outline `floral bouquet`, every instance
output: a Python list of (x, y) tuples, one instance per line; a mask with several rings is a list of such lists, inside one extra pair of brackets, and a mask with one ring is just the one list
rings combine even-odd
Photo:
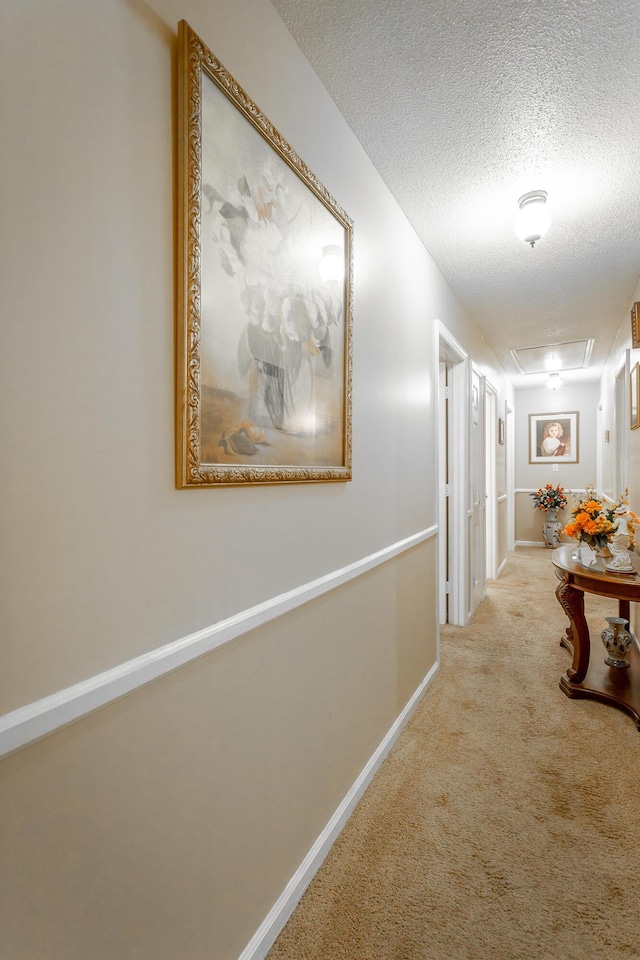
[(553, 487), (550, 483), (541, 488), (535, 493), (530, 494), (535, 506), (545, 512), (552, 509), (560, 509), (566, 506), (568, 501), (562, 486)]
[[(620, 497), (616, 503), (606, 503), (604, 499), (598, 496), (594, 488), (587, 487), (583, 498), (576, 500), (572, 512), (572, 520), (565, 526), (564, 533), (595, 550), (607, 547), (617, 531), (619, 511), (627, 513), (626, 506), (628, 502), (627, 494)], [(633, 531), (633, 520), (631, 525), (630, 535)]]

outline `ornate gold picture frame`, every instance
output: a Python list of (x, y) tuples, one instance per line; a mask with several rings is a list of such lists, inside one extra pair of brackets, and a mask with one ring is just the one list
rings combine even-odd
[(634, 302), (631, 312), (632, 348), (640, 348), (640, 330), (639, 326), (640, 322), (640, 302)]
[(636, 363), (632, 369), (630, 375), (630, 429), (634, 430), (640, 427), (640, 412), (639, 408), (640, 394), (640, 363)]
[(178, 157), (179, 189), (176, 415), (177, 422), (176, 469), (178, 487), (263, 483), (342, 481), (351, 480), (352, 284), (352, 221), (280, 134), (184, 20), (179, 25)]

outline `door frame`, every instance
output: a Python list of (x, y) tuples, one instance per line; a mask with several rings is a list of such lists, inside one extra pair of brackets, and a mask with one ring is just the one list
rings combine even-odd
[(486, 548), (487, 532), (486, 525), (487, 511), (486, 482), (487, 458), (485, 425), (486, 409), (486, 377), (475, 363), (470, 363), (470, 405), (468, 455), (469, 466), (468, 553), (468, 567), (469, 603), (467, 621), (470, 621), (479, 605), (486, 596)]
[[(444, 498), (439, 494), (438, 527), (439, 531), (438, 570), (438, 586), (447, 581), (448, 566), (448, 623), (465, 626), (468, 622), (469, 600), (469, 581), (467, 572), (469, 495), (469, 423), (470, 367), (468, 354), (449, 330), (438, 320), (435, 325), (435, 361), (434, 382), (440, 383), (440, 362), (447, 363), (449, 387), (446, 445), (440, 433), (443, 398), (438, 389), (438, 407), (436, 422), (438, 432), (437, 449), (439, 459), (448, 451), (447, 473), (449, 484), (447, 517), (442, 515), (441, 503)], [(438, 477), (445, 475), (438, 465)]]
[(498, 394), (496, 389), (490, 381), (485, 380), (485, 431), (486, 509), (486, 578), (492, 580), (498, 579), (497, 509), (497, 471), (496, 460), (497, 444)]
[(628, 448), (628, 427), (630, 387), (630, 349), (626, 348), (623, 358), (615, 372), (614, 387), (614, 470), (612, 498), (614, 501), (623, 494), (628, 485), (628, 463), (629, 457)]

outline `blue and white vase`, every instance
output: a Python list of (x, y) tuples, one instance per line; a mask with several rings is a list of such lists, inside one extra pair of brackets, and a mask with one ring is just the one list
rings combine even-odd
[(561, 544), (560, 535), (562, 525), (557, 518), (557, 509), (548, 509), (543, 526), (543, 536), (545, 547), (554, 548)]
[(608, 666), (619, 668), (628, 668), (630, 664), (627, 655), (632, 643), (632, 636), (626, 628), (627, 620), (617, 617), (605, 617), (609, 626), (602, 631), (601, 637), (608, 654), (604, 661)]

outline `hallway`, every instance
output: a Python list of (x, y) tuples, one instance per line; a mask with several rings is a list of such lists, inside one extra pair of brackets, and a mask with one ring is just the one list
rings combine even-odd
[[(295, 0), (8, 0), (1, 9), (5, 344), (0, 356), (0, 433), (3, 450), (0, 713), (0, 960), (263, 960), (273, 958), (436, 960), (571, 957), (640, 960), (636, 945), (637, 867), (629, 851), (640, 737), (630, 718), (596, 703), (569, 703), (557, 686), (570, 658), (557, 642), (565, 625), (531, 494), (549, 482), (578, 493), (593, 483), (613, 502), (628, 487), (630, 508), (640, 514), (640, 246), (637, 3), (552, 3), (300, 3)], [(547, 192), (553, 225), (534, 247), (514, 233), (523, 197)], [(538, 427), (568, 420), (569, 452), (548, 463), (538, 450)], [(440, 631), (440, 610), (448, 602), (450, 619), (472, 628)]]
[[(444, 627), (442, 637), (441, 670), (276, 943), (267, 960), (541, 960), (639, 960), (637, 842), (632, 827), (640, 813), (637, 768), (638, 732), (630, 716), (592, 701), (568, 701), (557, 684), (570, 657), (557, 641), (568, 623), (554, 596), (555, 578), (548, 551), (528, 547), (511, 554), (503, 578), (489, 584), (488, 595), (468, 628)], [(587, 596), (586, 611), (596, 638), (611, 602)], [(604, 653), (597, 640), (592, 655)]]

